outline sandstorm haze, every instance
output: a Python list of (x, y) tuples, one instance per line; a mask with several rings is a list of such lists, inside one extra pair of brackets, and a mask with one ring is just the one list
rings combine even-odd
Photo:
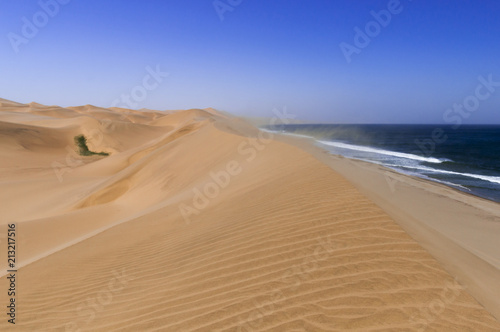
[[(443, 116), (446, 110), (475, 92), (479, 76), (492, 75), (494, 82), (500, 82), (500, 47), (497, 42), (500, 26), (497, 19), (500, 6), (496, 1), (461, 1), (459, 5), (447, 2), (423, 1), (214, 1), (59, 1), (57, 10), (51, 0), (4, 1), (0, 7), (0, 73), (1, 97), (26, 103), (31, 101), (64, 106), (87, 104), (109, 107), (124, 94), (131, 94), (134, 87), (141, 86), (150, 68), (169, 74), (143, 98), (141, 91), (135, 91), (137, 97), (122, 105), (129, 108), (176, 109), (212, 107), (245, 116), (272, 116), (271, 109), (286, 106), (300, 118), (312, 121), (351, 123), (447, 123)], [(481, 102), (473, 115), (463, 117), (464, 123), (500, 123), (498, 93)], [(38, 15), (45, 7), (48, 19)], [(35, 30), (24, 28), (26, 24), (34, 24)], [(352, 46), (346, 54), (345, 44)]]
[(0, 308), (0, 331), (268, 331), (307, 332), (332, 331), (500, 331), (500, 160), (500, 84), (498, 2), (408, 0), (350, 1), (150, 0), (146, 1), (90, 0), (5, 0), (0, 3)]

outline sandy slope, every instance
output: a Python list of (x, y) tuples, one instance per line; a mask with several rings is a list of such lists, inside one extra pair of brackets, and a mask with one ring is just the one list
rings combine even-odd
[[(100, 108), (91, 106), (64, 108), (34, 104), (24, 105), (1, 100), (0, 119), (0, 189), (1, 241), (5, 241), (6, 223), (17, 222), (19, 262), (16, 329), (22, 331), (357, 331), (500, 331), (500, 324), (442, 268), (440, 264), (383, 211), (344, 178), (303, 150), (285, 143), (269, 139), (244, 122), (221, 115), (214, 110), (191, 110), (169, 113)], [(79, 133), (88, 136), (90, 150), (111, 152), (110, 156), (79, 157), (72, 138)], [(0, 284), (2, 306), (7, 303), (7, 280), (2, 276)], [(0, 262), (5, 273), (6, 254), (2, 248)], [(9, 327), (4, 314), (0, 326), (1, 331)]]

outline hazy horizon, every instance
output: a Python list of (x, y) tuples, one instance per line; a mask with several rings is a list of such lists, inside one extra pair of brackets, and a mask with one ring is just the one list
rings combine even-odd
[(23, 103), (35, 102), (65, 106), (91, 104), (102, 107), (116, 106), (137, 109), (145, 108), (162, 110), (212, 107), (241, 116), (260, 117), (272, 116), (272, 110), (285, 108), (297, 118), (316, 123), (441, 124), (500, 124), (500, 62), (500, 47), (496, 39), (500, 31), (500, 23), (496, 19), (500, 4), (491, 0), (480, 2), (464, 1), (459, 3), (403, 0), (342, 2), (314, 1), (310, 2), (221, 0), (217, 1), (150, 1), (146, 2), (43, 0), (14, 1), (0, 4), (1, 32), (0, 70), (3, 74), (0, 83), (0, 97)]

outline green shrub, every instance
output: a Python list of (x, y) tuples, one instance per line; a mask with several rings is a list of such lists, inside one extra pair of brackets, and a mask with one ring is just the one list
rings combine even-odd
[(89, 150), (87, 144), (87, 140), (85, 136), (83, 135), (79, 135), (74, 137), (75, 144), (78, 146), (80, 155), (85, 156), (97, 155), (108, 156), (109, 154), (110, 153), (102, 152), (94, 152)]

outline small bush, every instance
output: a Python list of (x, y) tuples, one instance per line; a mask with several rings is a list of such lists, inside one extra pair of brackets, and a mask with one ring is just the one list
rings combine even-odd
[(109, 153), (103, 152), (94, 152), (89, 150), (87, 144), (87, 140), (85, 136), (83, 135), (79, 135), (74, 137), (75, 144), (78, 146), (79, 150), (79, 154), (83, 156), (100, 155), (105, 156), (109, 156)]

